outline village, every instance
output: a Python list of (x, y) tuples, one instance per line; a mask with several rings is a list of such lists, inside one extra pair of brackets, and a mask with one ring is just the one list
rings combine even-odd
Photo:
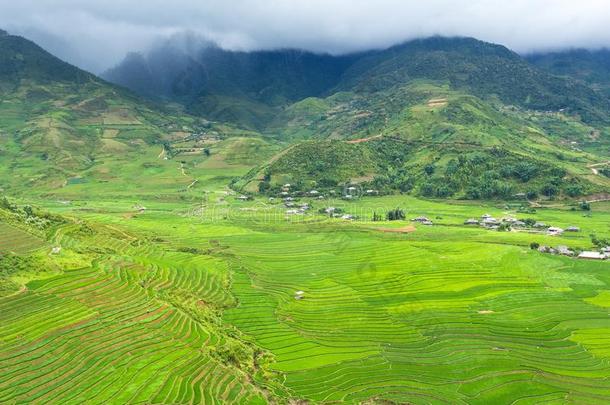
[[(479, 227), (490, 231), (509, 232), (523, 232), (538, 235), (558, 237), (568, 233), (577, 233), (581, 231), (579, 226), (573, 225), (563, 228), (555, 226), (529, 218), (520, 219), (510, 215), (498, 219), (487, 213), (477, 218), (468, 218), (464, 220), (463, 225), (469, 227)], [(285, 210), (285, 216), (292, 216), (304, 215), (312, 210), (312, 203), (300, 201), (301, 198), (308, 198), (312, 200), (324, 200), (328, 198), (316, 190), (311, 190), (307, 192), (291, 192), (291, 184), (284, 184), (278, 197), (269, 197), (268, 202), (273, 203), (281, 202)], [(565, 245), (551, 246), (543, 245), (533, 242), (530, 247), (540, 253), (565, 256), (589, 260), (603, 260), (610, 259), (610, 246), (601, 247), (597, 250), (586, 250), (571, 248)], [(327, 206), (317, 210), (317, 213), (330, 217), (350, 221), (359, 219), (357, 216), (347, 213), (341, 207)], [(421, 215), (409, 220), (424, 226), (435, 226), (434, 221), (427, 216)], [(356, 198), (356, 187), (351, 186), (345, 188), (344, 193), (338, 197), (344, 200), (350, 200)], [(254, 199), (250, 196), (240, 195), (235, 198), (241, 201), (248, 201)], [(365, 190), (364, 195), (376, 195), (376, 190)], [(379, 217), (374, 213), (373, 221), (382, 220), (386, 217)], [(337, 191), (331, 191), (329, 197), (337, 196)]]

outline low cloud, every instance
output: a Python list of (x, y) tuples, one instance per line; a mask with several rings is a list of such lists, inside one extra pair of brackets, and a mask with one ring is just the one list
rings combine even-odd
[(480, 0), (429, 0), (425, 2), (402, 0), (309, 0), (305, 1), (281, 0), (174, 0), (170, 2), (158, 0), (137, 1), (113, 0), (22, 0), (0, 4), (0, 27), (32, 39), (62, 58), (94, 72), (99, 72), (119, 62), (127, 52), (146, 49), (161, 39), (183, 32), (191, 32), (216, 42), (224, 48), (245, 50), (283, 48), (300, 48), (318, 52), (342, 53), (389, 46), (405, 40), (433, 35), (450, 35), (471, 36), (484, 40), (503, 44), (521, 53), (539, 50), (551, 50), (572, 47), (596, 48), (610, 46), (610, 14), (605, 0)]

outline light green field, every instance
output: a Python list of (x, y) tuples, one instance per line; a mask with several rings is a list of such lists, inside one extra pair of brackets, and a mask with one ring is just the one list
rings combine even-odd
[[(361, 402), (502, 404), (507, 403), (604, 403), (610, 399), (610, 264), (542, 254), (530, 249), (530, 243), (591, 249), (591, 233), (605, 239), (610, 233), (610, 204), (595, 202), (590, 213), (560, 203), (525, 214), (502, 202), (430, 201), (403, 195), (364, 198), (354, 201), (307, 199), (313, 209), (303, 216), (286, 216), (284, 205), (261, 196), (242, 203), (226, 184), (249, 170), (249, 155), (272, 152), (259, 140), (243, 139), (215, 144), (211, 156), (190, 156), (169, 160), (158, 159), (157, 147), (141, 158), (119, 163), (111, 159), (94, 169), (115, 176), (102, 183), (103, 173), (85, 174), (76, 182), (29, 201), (68, 220), (44, 231), (47, 245), (63, 247), (61, 253), (37, 255), (39, 262), (53, 272), (24, 274), (11, 280), (24, 285), (0, 301), (0, 403), (266, 403), (301, 399), (316, 403)], [(556, 237), (534, 232), (500, 232), (462, 225), (465, 219), (486, 214), (536, 219), (559, 227), (580, 226), (581, 232)], [(436, 223), (431, 227), (417, 225), (412, 233), (384, 232), (380, 229), (402, 228), (412, 222), (371, 222), (373, 212), (383, 213), (400, 206), (410, 218), (425, 214)], [(2, 233), (24, 255), (43, 243), (14, 227), (0, 224), (0, 228), (20, 233)], [(331, 205), (358, 217), (357, 221), (334, 220), (316, 212)], [(295, 299), (295, 291), (304, 291), (302, 300)]]
[[(48, 203), (47, 208), (96, 223), (93, 234), (84, 234), (74, 226), (63, 226), (49, 234), (54, 242), (75, 253), (94, 245), (82, 261), (91, 261), (47, 280), (30, 282), (25, 293), (0, 301), (2, 322), (0, 402), (32, 400), (59, 403), (159, 403), (266, 402), (291, 397), (319, 402), (383, 400), (405, 403), (602, 403), (610, 398), (610, 385), (606, 378), (610, 370), (610, 280), (608, 264), (544, 255), (529, 249), (530, 242), (586, 248), (591, 246), (589, 234), (608, 235), (610, 214), (603, 205), (595, 206), (590, 217), (579, 211), (547, 208), (526, 216), (558, 226), (579, 225), (582, 232), (559, 238), (538, 234), (490, 231), (462, 226), (463, 219), (488, 213), (498, 216), (515, 212), (500, 206), (433, 202), (398, 196), (366, 199), (342, 204), (347, 211), (367, 218), (364, 213), (399, 206), (408, 210), (409, 217), (424, 214), (436, 219), (433, 227), (418, 226), (413, 234), (385, 233), (376, 230), (405, 224), (340, 221), (313, 214), (288, 221), (279, 209), (261, 201), (241, 202), (228, 195), (203, 202), (203, 215), (191, 203), (147, 201), (147, 212), (131, 216), (131, 201)], [(247, 353), (269, 353), (270, 360), (252, 362), (250, 354), (231, 361), (219, 354), (236, 345)], [(293, 298), (297, 290), (305, 291), (303, 300)]]

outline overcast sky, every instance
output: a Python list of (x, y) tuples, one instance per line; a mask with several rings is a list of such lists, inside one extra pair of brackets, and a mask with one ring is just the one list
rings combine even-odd
[(405, 40), (438, 34), (468, 36), (503, 44), (519, 52), (577, 47), (596, 48), (610, 46), (610, 2), (606, 0), (99, 0), (0, 0), (0, 27), (34, 40), (47, 49), (70, 62), (97, 73), (116, 64), (130, 51), (143, 51), (162, 38), (185, 31), (195, 32), (226, 48), (247, 50), (292, 47), (335, 53), (385, 47)]

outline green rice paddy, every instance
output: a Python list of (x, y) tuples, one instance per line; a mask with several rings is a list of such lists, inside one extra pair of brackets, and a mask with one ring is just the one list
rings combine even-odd
[[(529, 243), (591, 248), (590, 234), (609, 235), (610, 211), (605, 203), (594, 204), (591, 214), (559, 206), (524, 215), (502, 205), (426, 201), (404, 196), (373, 197), (351, 202), (311, 201), (315, 208), (304, 217), (285, 217), (284, 208), (262, 199), (242, 203), (212, 182), (203, 200), (187, 193), (188, 200), (142, 199), (146, 211), (135, 213), (132, 200), (74, 200), (69, 204), (40, 200), (45, 209), (87, 222), (87, 232), (77, 222), (56, 226), (47, 232), (47, 243), (63, 247), (61, 254), (48, 257), (49, 266), (63, 267), (61, 274), (29, 281), (20, 293), (0, 300), (0, 403), (259, 403), (304, 400), (314, 403), (378, 403), (453, 404), (604, 403), (610, 401), (610, 264), (543, 254), (529, 248)], [(531, 218), (559, 226), (578, 225), (582, 232), (557, 237), (527, 232), (498, 232), (463, 225), (464, 219), (486, 213)], [(378, 229), (406, 226), (406, 222), (370, 222), (370, 213), (399, 206), (406, 210), (409, 218), (424, 214), (435, 220), (434, 227), (418, 226), (412, 233), (387, 233)], [(334, 220), (313, 212), (332, 203), (361, 218), (357, 221)]]

